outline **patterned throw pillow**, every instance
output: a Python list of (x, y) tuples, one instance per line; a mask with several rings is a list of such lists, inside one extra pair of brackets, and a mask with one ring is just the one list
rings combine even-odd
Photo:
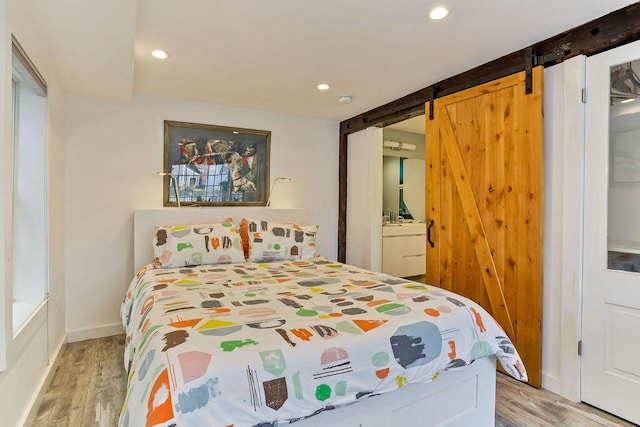
[(239, 230), (233, 223), (231, 219), (224, 222), (201, 225), (183, 225), (158, 227), (153, 240), (154, 252), (154, 265), (158, 268), (171, 268), (209, 264), (232, 263), (243, 263), (245, 259)]
[(316, 243), (317, 225), (308, 225), (286, 224), (263, 220), (243, 219), (243, 224), (246, 228), (249, 245), (249, 259), (254, 262), (268, 262), (284, 260), (302, 260), (317, 257)]

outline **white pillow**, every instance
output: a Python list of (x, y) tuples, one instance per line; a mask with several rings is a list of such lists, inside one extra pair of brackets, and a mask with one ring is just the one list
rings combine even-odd
[(231, 263), (241, 263), (245, 262), (241, 237), (238, 229), (229, 218), (225, 222), (200, 225), (179, 225), (158, 227), (153, 240), (154, 254), (154, 265), (158, 268), (172, 268), (208, 264)]
[(247, 228), (249, 247), (249, 259), (254, 262), (267, 262), (285, 260), (305, 260), (317, 256), (316, 241), (318, 225), (309, 225), (287, 224), (263, 220), (243, 219), (242, 226)]

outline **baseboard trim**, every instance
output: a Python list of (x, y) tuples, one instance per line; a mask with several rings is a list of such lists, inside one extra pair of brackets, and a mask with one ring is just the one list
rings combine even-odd
[(106, 337), (110, 336), (119, 335), (124, 333), (122, 324), (116, 323), (117, 324), (105, 325), (103, 326), (90, 328), (67, 331), (68, 342), (74, 342)]
[(47, 367), (44, 373), (42, 381), (38, 389), (38, 391), (22, 424), (24, 426), (31, 426), (36, 418), (37, 412), (46, 392), (52, 381), (57, 367), (61, 362), (62, 355), (67, 344), (67, 335), (65, 334), (61, 340), (54, 354), (54, 360)]
[(546, 390), (550, 391), (556, 394), (560, 394), (560, 379), (556, 377), (550, 375), (543, 372), (542, 375), (541, 387)]

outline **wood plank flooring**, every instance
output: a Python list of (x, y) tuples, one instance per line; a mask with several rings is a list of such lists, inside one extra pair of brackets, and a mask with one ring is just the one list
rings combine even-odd
[(32, 425), (40, 427), (87, 427), (91, 426), (108, 427), (116, 426), (126, 391), (126, 374), (124, 368), (124, 335), (103, 338), (72, 343), (66, 345), (61, 356), (54, 367), (54, 376), (48, 389), (42, 393), (39, 407)]
[(598, 427), (605, 426), (616, 427), (620, 426), (627, 427), (632, 427), (636, 425), (620, 419), (612, 415), (585, 404), (572, 402), (544, 389), (537, 389), (515, 380), (504, 374), (498, 372), (497, 379), (496, 404), (496, 426), (505, 427), (552, 427), (563, 426)]
[[(124, 335), (67, 344), (54, 369), (54, 376), (48, 388), (41, 393), (32, 427), (109, 427), (116, 426), (126, 387), (126, 376), (123, 366)], [(574, 403), (545, 390), (538, 390), (498, 372), (497, 388), (496, 427), (594, 426), (629, 427), (633, 425), (587, 405)]]

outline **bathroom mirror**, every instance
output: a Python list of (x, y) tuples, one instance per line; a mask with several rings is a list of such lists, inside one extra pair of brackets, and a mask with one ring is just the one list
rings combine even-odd
[(383, 131), (383, 210), (386, 215), (390, 210), (398, 212), (401, 216), (419, 222), (425, 222), (425, 155), (425, 116), (422, 115), (385, 127)]
[(419, 222), (425, 221), (425, 160), (419, 159), (406, 158), (395, 156), (383, 156), (383, 206), (384, 212), (393, 211), (397, 211), (401, 217)]

